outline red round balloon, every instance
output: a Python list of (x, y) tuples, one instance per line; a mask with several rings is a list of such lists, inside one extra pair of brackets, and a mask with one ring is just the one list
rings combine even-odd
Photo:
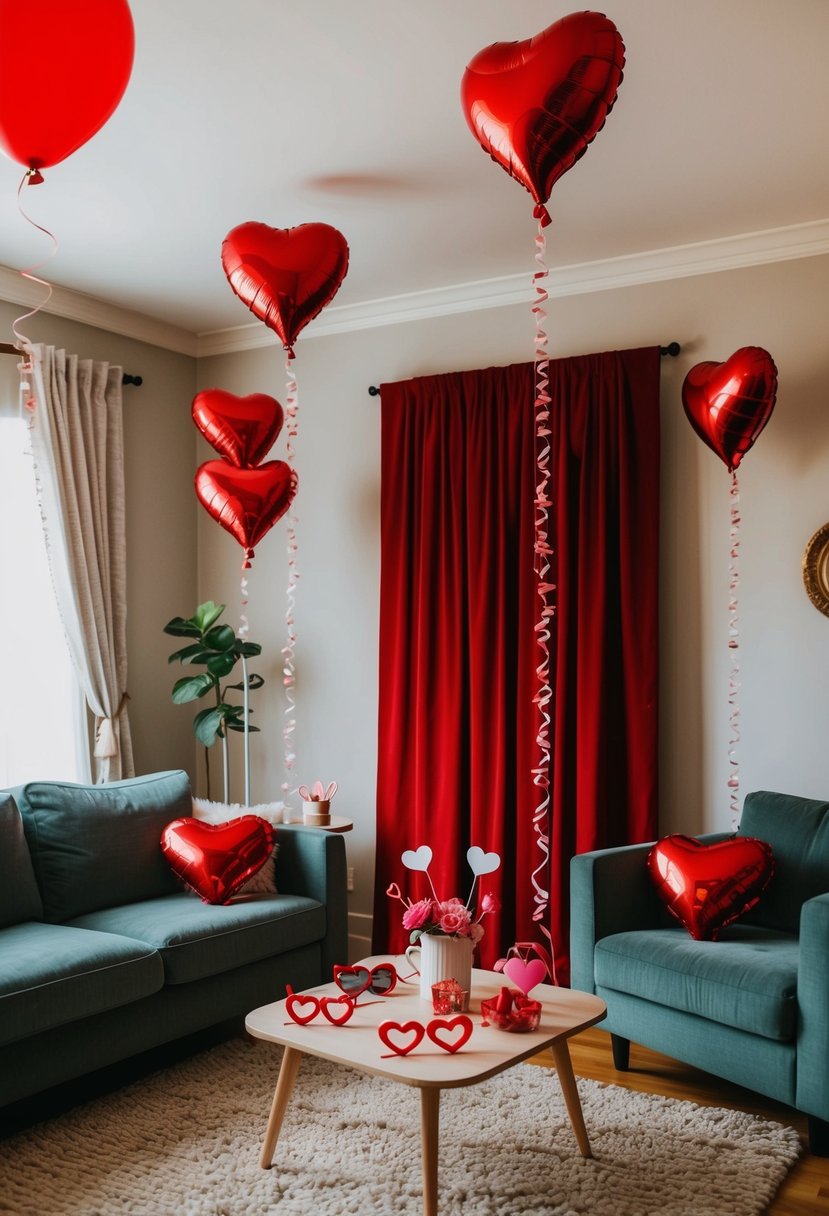
[(223, 460), (213, 460), (200, 465), (195, 477), (195, 487), (198, 498), (210, 515), (235, 538), (245, 551), (245, 566), (249, 564), (254, 555), (254, 547), (288, 509), (295, 495), (298, 483), (297, 474), (283, 461), (269, 461), (254, 469), (238, 468)]
[(240, 397), (221, 389), (207, 389), (197, 394), (192, 403), (192, 416), (197, 428), (218, 453), (236, 467), (249, 467), (258, 465), (268, 453), (281, 431), (284, 418), (282, 407), (276, 399), (265, 394), (252, 394)]
[(692, 837), (676, 834), (661, 839), (647, 854), (647, 867), (651, 877), (670, 912), (683, 924), (694, 939), (715, 941), (722, 929), (755, 906), (774, 874), (775, 862), (771, 847), (764, 841), (751, 837), (737, 835), (721, 842), (704, 843)]
[(252, 312), (279, 336), (285, 348), (293, 358), (293, 345), (302, 329), (329, 303), (338, 290), (348, 270), (349, 250), (345, 238), (337, 229), (323, 223), (310, 223), (287, 229), (272, 228), (262, 223), (250, 221), (235, 227), (224, 239), (221, 255), (223, 268), (233, 290)]
[(62, 0), (0, 0), (0, 146), (11, 158), (28, 167), (38, 169), (57, 164), (83, 145), (105, 124), (118, 105), (129, 81), (134, 55), (134, 28), (127, 0), (86, 0), (75, 4)]
[(771, 355), (761, 347), (745, 347), (738, 350), (727, 360), (721, 363), (708, 361), (697, 364), (688, 372), (682, 387), (682, 400), (687, 417), (698, 436), (724, 461), (730, 472), (736, 470), (745, 454), (753, 445), (770, 418), (775, 404), (777, 385), (777, 369)]
[(190, 817), (174, 820), (164, 828), (161, 839), (162, 853), (175, 874), (205, 902), (212, 904), (227, 904), (245, 882), (261, 869), (273, 851), (275, 835), (272, 825), (258, 816), (246, 815), (215, 826)]
[(536, 203), (535, 214), (545, 222), (550, 222), (544, 206), (557, 180), (584, 154), (615, 103), (624, 65), (624, 44), (615, 24), (602, 14), (588, 11), (569, 14), (529, 40), (509, 43), (496, 43), (479, 52), (468, 65), (461, 85), (461, 102), (469, 126), (485, 151), (530, 192)]

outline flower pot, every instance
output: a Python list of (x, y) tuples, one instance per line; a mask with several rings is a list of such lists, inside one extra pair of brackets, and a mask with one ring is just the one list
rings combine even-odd
[(442, 934), (423, 933), (418, 945), (409, 947), (406, 951), (406, 958), (420, 975), (420, 998), (432, 1002), (432, 986), (443, 980), (454, 979), (467, 993), (471, 988), (471, 971), (474, 946), (471, 938), (447, 936)]
[(303, 802), (303, 821), (305, 825), (312, 826), (328, 826), (330, 823), (330, 801), (321, 800)]

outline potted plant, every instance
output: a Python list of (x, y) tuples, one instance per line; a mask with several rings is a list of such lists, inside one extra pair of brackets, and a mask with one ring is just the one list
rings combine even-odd
[[(198, 606), (191, 618), (174, 617), (163, 629), (170, 636), (193, 639), (190, 643), (169, 656), (168, 663), (178, 662), (192, 666), (203, 666), (205, 670), (185, 676), (176, 681), (171, 693), (174, 704), (184, 704), (198, 700), (212, 692), (215, 703), (197, 712), (193, 724), (194, 735), (205, 747), (208, 800), (211, 796), (209, 750), (218, 739), (222, 739), (223, 757), (224, 802), (230, 801), (230, 772), (228, 742), (228, 731), (242, 732), (244, 736), (245, 803), (250, 806), (250, 733), (259, 729), (250, 724), (249, 693), (265, 684), (262, 676), (247, 671), (247, 659), (261, 654), (261, 645), (239, 637), (229, 625), (218, 622), (226, 607), (209, 601)], [(242, 682), (222, 684), (242, 661)], [(243, 704), (228, 702), (227, 695), (230, 691), (242, 691)]]

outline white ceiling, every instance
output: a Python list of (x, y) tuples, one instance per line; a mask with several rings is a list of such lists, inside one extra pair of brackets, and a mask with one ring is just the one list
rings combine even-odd
[[(219, 257), (222, 238), (236, 224), (253, 219), (281, 228), (318, 220), (339, 227), (351, 246), (351, 268), (335, 303), (345, 305), (532, 271), (534, 225), (530, 196), (486, 156), (470, 134), (459, 104), (459, 84), (468, 59), (491, 42), (524, 39), (578, 7), (566, 0), (130, 0), (136, 27), (136, 61), (129, 87), (114, 117), (91, 142), (46, 173), (46, 184), (22, 191), (27, 210), (59, 238), (59, 252), (42, 272), (55, 283), (198, 334), (254, 322), (224, 279)], [(824, 62), (829, 44), (829, 0), (609, 0), (595, 6), (614, 20), (626, 43), (626, 68), (616, 107), (585, 157), (558, 183), (552, 195), (549, 262), (561, 266), (829, 218), (829, 80)], [(0, 157), (0, 263), (17, 269), (43, 257), (49, 242), (29, 229), (16, 209), (21, 167)]]

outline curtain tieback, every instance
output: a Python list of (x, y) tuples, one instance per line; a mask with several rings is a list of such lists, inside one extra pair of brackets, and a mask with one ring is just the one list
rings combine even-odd
[(118, 746), (115, 735), (114, 724), (121, 714), (130, 695), (125, 691), (122, 696), (115, 714), (111, 717), (97, 718), (96, 724), (94, 756), (101, 759), (114, 757), (118, 755)]

